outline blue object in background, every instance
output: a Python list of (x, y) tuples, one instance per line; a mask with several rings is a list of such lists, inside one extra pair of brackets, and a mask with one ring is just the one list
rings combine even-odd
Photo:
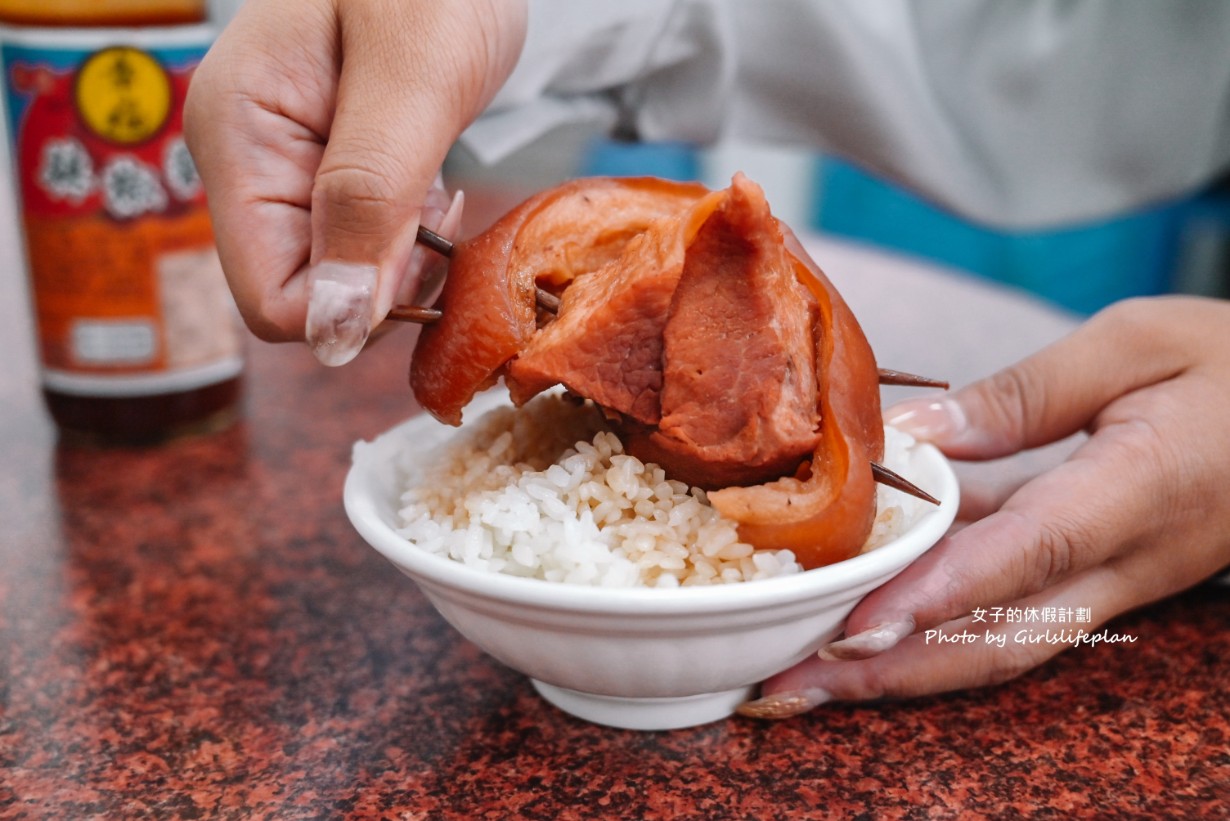
[(702, 176), (697, 149), (692, 144), (679, 142), (634, 143), (600, 138), (590, 143), (580, 160), (579, 175), (584, 176), (611, 176), (618, 177), (641, 176), (654, 176), (677, 181), (697, 181)]
[(1158, 294), (1170, 291), (1172, 270), (1188, 201), (1171, 203), (1107, 221), (1038, 232), (1008, 232), (975, 225), (838, 159), (826, 157), (817, 166), (819, 194), (813, 227), (832, 234), (918, 255), (995, 280), (1024, 288), (1073, 311), (1087, 315), (1116, 300), (1132, 296)]

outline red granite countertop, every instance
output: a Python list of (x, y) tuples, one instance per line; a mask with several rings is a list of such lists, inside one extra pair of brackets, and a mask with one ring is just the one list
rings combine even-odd
[(585, 724), (546, 705), (525, 680), (458, 638), (417, 590), (352, 531), (339, 501), (351, 446), (414, 412), (404, 380), (411, 330), (397, 332), (347, 368), (326, 371), (300, 347), (252, 343), (244, 420), (228, 431), (145, 450), (90, 450), (59, 445), (39, 402), (24, 322), (0, 322), (0, 340), (11, 354), (0, 379), (0, 518), (0, 818), (707, 818), (1225, 817), (1230, 810), (1230, 608), (1225, 587), (1206, 586), (1113, 622), (1113, 631), (1138, 637), (1132, 646), (1081, 647), (1023, 678), (991, 689), (901, 703), (832, 706), (777, 724), (737, 718), (681, 732), (638, 733)]

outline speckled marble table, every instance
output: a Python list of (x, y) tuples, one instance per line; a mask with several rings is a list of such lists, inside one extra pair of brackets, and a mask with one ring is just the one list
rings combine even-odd
[[(902, 703), (829, 707), (779, 724), (736, 719), (678, 732), (634, 733), (585, 724), (548, 707), (522, 678), (458, 639), (415, 589), (350, 529), (339, 499), (352, 441), (373, 435), (414, 412), (404, 380), (411, 330), (394, 333), (353, 365), (336, 371), (317, 367), (302, 347), (252, 344), (244, 420), (230, 431), (147, 450), (87, 450), (60, 445), (40, 405), (19, 276), (11, 263), (0, 272), (9, 298), (0, 303), (0, 453), (0, 818), (705, 818), (876, 818), (1225, 817), (1230, 811), (1230, 608), (1225, 588), (1205, 586), (1117, 621), (1112, 629), (1138, 637), (1134, 645), (1074, 648), (1046, 667), (993, 689)], [(1005, 294), (847, 246), (820, 246), (821, 258), (863, 318), (885, 364), (963, 379), (984, 373), (1067, 329), (1071, 320)]]

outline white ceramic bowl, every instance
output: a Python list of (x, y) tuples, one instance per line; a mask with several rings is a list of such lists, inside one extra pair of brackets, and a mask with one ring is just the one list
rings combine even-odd
[[(729, 585), (667, 589), (605, 589), (485, 573), (420, 549), (395, 532), (399, 484), (397, 453), (431, 447), (456, 432), (423, 414), (404, 422), (370, 442), (357, 443), (343, 494), (347, 514), (362, 537), (418, 584), (443, 617), (462, 634), (493, 657), (530, 677), (539, 693), (558, 708), (592, 722), (629, 729), (658, 730), (691, 726), (724, 718), (753, 693), (756, 683), (801, 661), (840, 634), (846, 616), (867, 593), (893, 577), (940, 539), (956, 516), (958, 483), (945, 458), (930, 445), (913, 447), (908, 477), (943, 501), (898, 539), (850, 560), (795, 575)], [(472, 420), (502, 399), (487, 396), (466, 410)]]

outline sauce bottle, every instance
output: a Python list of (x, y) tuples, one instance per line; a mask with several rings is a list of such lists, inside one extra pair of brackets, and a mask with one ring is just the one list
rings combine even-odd
[(131, 444), (156, 442), (180, 434), (222, 428), (237, 417), (243, 367), (241, 326), (218, 261), (201, 183), (182, 136), (182, 108), (190, 77), (212, 40), (203, 0), (0, 0), (0, 53), (15, 187), (18, 193), (46, 406), (65, 440)]

